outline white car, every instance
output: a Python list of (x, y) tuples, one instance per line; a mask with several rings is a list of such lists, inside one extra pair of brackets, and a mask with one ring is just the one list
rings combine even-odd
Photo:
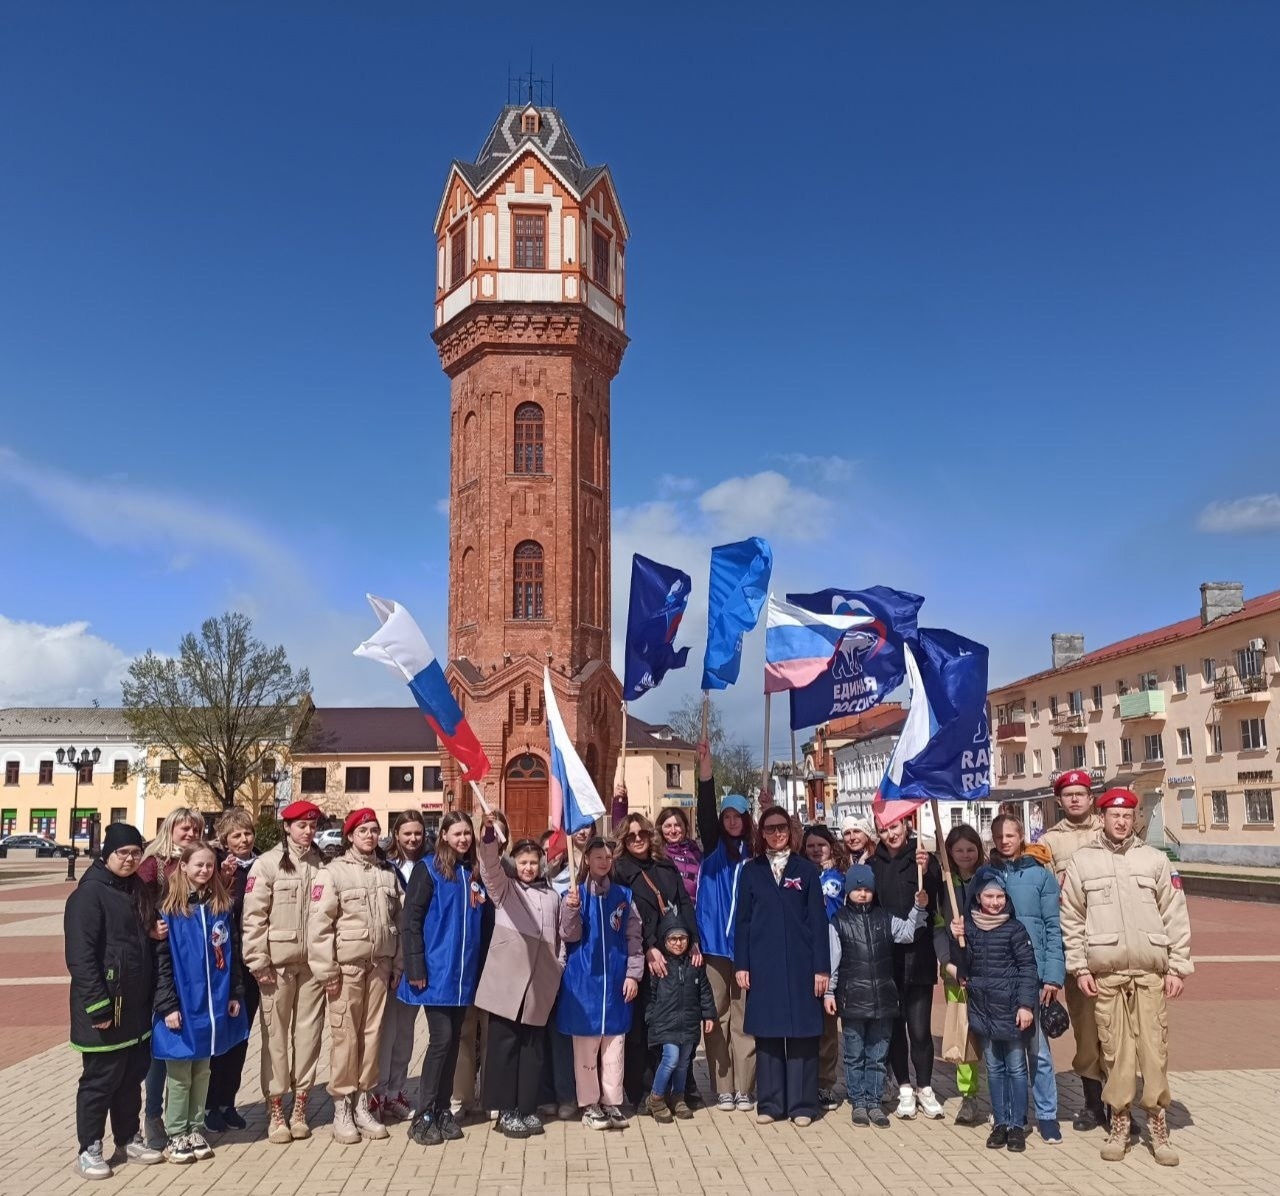
[(326, 859), (341, 853), (342, 848), (342, 831), (340, 827), (323, 829), (317, 833), (313, 841), (315, 847)]

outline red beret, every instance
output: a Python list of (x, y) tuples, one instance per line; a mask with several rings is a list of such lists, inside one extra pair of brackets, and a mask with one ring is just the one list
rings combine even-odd
[(349, 838), (353, 831), (362, 825), (372, 822), (378, 822), (377, 814), (373, 809), (365, 807), (352, 811), (344, 821), (343, 828), (344, 836)]
[(1097, 801), (1096, 805), (1099, 810), (1112, 809), (1137, 809), (1139, 802), (1137, 795), (1128, 789), (1120, 788), (1112, 788), (1104, 793)]
[(1092, 778), (1086, 770), (1074, 769), (1063, 773), (1053, 782), (1053, 788), (1055, 795), (1060, 794), (1065, 787), (1072, 786), (1081, 786), (1091, 790), (1092, 786)]
[(282, 810), (280, 816), (282, 821), (309, 820), (318, 821), (322, 815), (320, 809), (312, 802), (300, 800), (288, 805)]

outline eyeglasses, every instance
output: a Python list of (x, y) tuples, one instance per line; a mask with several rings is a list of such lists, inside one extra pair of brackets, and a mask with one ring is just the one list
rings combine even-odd
[(789, 824), (775, 823), (761, 827), (761, 832), (766, 835), (785, 834), (789, 834), (791, 829)]
[(631, 842), (640, 842), (647, 841), (650, 837), (649, 831), (640, 830), (636, 831), (628, 832), (625, 836), (626, 841)]
[(143, 853), (140, 849), (117, 849), (114, 853), (123, 861), (130, 861), (137, 862), (142, 860)]
[(688, 936), (684, 934), (669, 934), (666, 938), (666, 942), (688, 942)]

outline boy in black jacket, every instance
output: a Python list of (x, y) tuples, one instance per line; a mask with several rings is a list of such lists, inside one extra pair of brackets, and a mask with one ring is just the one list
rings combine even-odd
[(694, 1115), (682, 1092), (690, 1060), (703, 1032), (711, 1033), (715, 1019), (715, 1003), (703, 966), (694, 966), (689, 958), (690, 932), (680, 912), (673, 908), (660, 920), (658, 936), (666, 963), (665, 976), (650, 975), (646, 1014), (649, 1046), (661, 1049), (661, 1058), (655, 1070), (653, 1088), (648, 1100), (648, 1110), (656, 1122), (671, 1123), (674, 1110), (667, 1103), (668, 1090), (675, 1088), (674, 1117), (689, 1119)]
[[(108, 1179), (112, 1174), (111, 1165), (132, 1162), (149, 1165), (164, 1161), (161, 1153), (146, 1146), (139, 1131), (141, 1084), (151, 1064), (150, 1040), (154, 994), (153, 945), (148, 933), (155, 919), (146, 887), (133, 876), (142, 858), (144, 839), (137, 829), (125, 823), (112, 823), (105, 833), (100, 857), (87, 870), (66, 903), (64, 914), (65, 959), (70, 975), (70, 1037), (72, 1048), (82, 1053), (83, 1067), (77, 1093), (78, 1173), (88, 1179)], [(103, 1156), (103, 1140), (108, 1112), (116, 1148), (109, 1162)]]

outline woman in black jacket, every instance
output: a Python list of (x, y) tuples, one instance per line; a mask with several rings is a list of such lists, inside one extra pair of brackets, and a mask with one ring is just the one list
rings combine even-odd
[[(666, 975), (667, 964), (658, 930), (660, 922), (670, 911), (678, 914), (687, 927), (695, 927), (695, 914), (679, 872), (666, 856), (662, 843), (648, 818), (638, 812), (626, 815), (618, 831), (620, 848), (614, 867), (614, 881), (630, 889), (642, 926), (642, 942), (647, 965), (633, 1009), (632, 1026), (625, 1039), (624, 1090), (627, 1101), (635, 1105), (637, 1113), (647, 1112), (658, 1054), (650, 1046), (644, 1011), (648, 1005), (650, 979)], [(696, 968), (703, 964), (696, 929), (690, 930), (689, 959)]]
[[(899, 1086), (899, 1102), (894, 1114), (902, 1119), (914, 1119), (918, 1106), (928, 1118), (941, 1119), (945, 1112), (930, 1086), (935, 1053), (930, 1022), (933, 990), (939, 979), (939, 965), (931, 928), (943, 900), (942, 877), (938, 861), (918, 847), (908, 818), (884, 828), (871, 863), (875, 876), (878, 901), (894, 917), (907, 918), (920, 887), (928, 894), (927, 919), (911, 943), (894, 947), (895, 980), (903, 1001), (903, 1013), (895, 1023), (889, 1051), (890, 1063)], [(916, 1090), (910, 1084), (908, 1056), (915, 1072)], [(923, 866), (923, 886), (919, 885), (919, 868)]]
[[(84, 1178), (109, 1179), (112, 1165), (130, 1161), (149, 1165), (163, 1162), (162, 1153), (146, 1146), (139, 1132), (142, 1081), (151, 1065), (150, 1041), (154, 996), (153, 942), (148, 934), (156, 919), (148, 888), (135, 877), (145, 841), (135, 827), (115, 822), (106, 829), (100, 857), (87, 869), (64, 909), (65, 960), (70, 976), (70, 1041), (82, 1055), (82, 1070), (77, 1093), (78, 1171)], [(116, 1147), (109, 1163), (103, 1154), (103, 1139), (109, 1112)]]

